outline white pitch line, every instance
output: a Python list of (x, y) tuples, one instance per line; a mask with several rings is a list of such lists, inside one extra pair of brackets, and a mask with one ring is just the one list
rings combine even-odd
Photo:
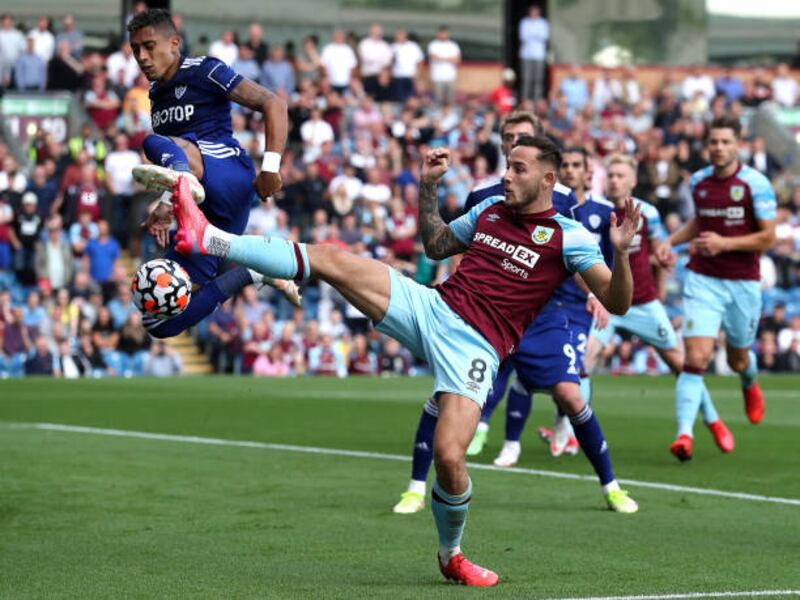
[[(217, 438), (155, 433), (48, 423), (20, 423), (4, 422), (4, 426), (11, 428), (78, 433), (205, 445), (238, 447), (360, 458), (409, 462), (410, 456), (375, 452), (315, 447)], [(620, 483), (631, 486), (675, 492), (795, 506), (800, 506), (800, 499), (768, 496), (740, 492), (736, 492), (627, 479), (619, 479)], [(506, 468), (480, 463), (468, 463), (469, 469), (530, 475), (554, 478), (596, 482), (596, 477), (562, 472), (514, 467)]]
[(762, 590), (758, 591), (724, 592), (701, 592), (677, 594), (657, 595), (640, 595), (618, 596), (590, 597), (583, 597), (552, 599), (550, 600), (672, 600), (691, 599), (714, 598), (754, 597), (785, 596), (800, 596), (800, 590)]

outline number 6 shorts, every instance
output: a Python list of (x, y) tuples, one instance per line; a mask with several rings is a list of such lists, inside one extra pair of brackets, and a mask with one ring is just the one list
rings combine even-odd
[(495, 350), (484, 337), (446, 304), (436, 290), (421, 285), (389, 268), (391, 289), (389, 307), (383, 320), (375, 326), (380, 331), (396, 339), (417, 357), (427, 361), (432, 370), (434, 378), (433, 393), (448, 392), (465, 396), (475, 401), (481, 409), (490, 390), (498, 368), (499, 358)]

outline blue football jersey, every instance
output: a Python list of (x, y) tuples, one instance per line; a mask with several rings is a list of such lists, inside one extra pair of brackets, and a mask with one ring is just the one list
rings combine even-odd
[(221, 61), (212, 57), (202, 56), (191, 58), (184, 58), (175, 76), (168, 82), (152, 82), (149, 94), (152, 105), (151, 113), (153, 131), (158, 134), (196, 140), (212, 140), (228, 146), (239, 146), (232, 134), (231, 103), (227, 96), (244, 78)]

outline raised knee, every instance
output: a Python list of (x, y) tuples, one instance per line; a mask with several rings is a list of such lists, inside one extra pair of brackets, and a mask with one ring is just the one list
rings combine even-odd
[(747, 355), (741, 356), (734, 355), (728, 354), (727, 358), (727, 362), (729, 366), (733, 371), (738, 372), (743, 372), (748, 366), (749, 359)]

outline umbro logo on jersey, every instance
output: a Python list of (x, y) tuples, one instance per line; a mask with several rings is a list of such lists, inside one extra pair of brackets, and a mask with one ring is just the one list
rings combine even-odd
[(176, 99), (179, 100), (182, 98), (185, 93), (187, 89), (187, 86), (183, 85), (185, 86), (177, 86), (174, 91)]
[(498, 221), (501, 217), (499, 214), (493, 213), (487, 216), (487, 220), (490, 222), (494, 222)]

